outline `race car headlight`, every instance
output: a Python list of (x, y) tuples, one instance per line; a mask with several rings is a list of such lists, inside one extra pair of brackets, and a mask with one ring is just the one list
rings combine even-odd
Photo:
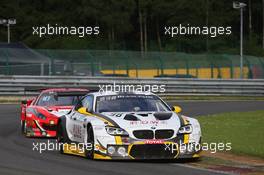
[(192, 133), (193, 130), (191, 125), (187, 125), (180, 127), (178, 131), (179, 134), (188, 134)]
[(115, 127), (107, 126), (105, 128), (108, 134), (115, 136), (128, 136), (129, 135), (124, 129)]

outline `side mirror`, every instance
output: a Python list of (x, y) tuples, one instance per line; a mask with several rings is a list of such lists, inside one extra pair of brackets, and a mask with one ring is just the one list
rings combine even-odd
[(26, 105), (27, 105), (27, 100), (23, 100), (22, 99), (21, 104)]
[(181, 113), (182, 112), (182, 108), (179, 106), (174, 106), (172, 107), (172, 111), (173, 111), (177, 113)]
[(34, 97), (33, 99), (23, 100), (22, 99), (21, 104), (25, 105), (29, 105), (34, 101)]
[(85, 115), (89, 114), (90, 114), (90, 113), (86, 107), (82, 107), (78, 109), (78, 112), (82, 114), (87, 114)]

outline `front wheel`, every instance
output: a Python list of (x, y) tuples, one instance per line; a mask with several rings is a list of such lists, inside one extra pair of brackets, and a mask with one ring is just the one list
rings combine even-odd
[(64, 154), (62, 153), (64, 153), (63, 148), (64, 150), (64, 145), (66, 142), (63, 131), (63, 128), (61, 123), (59, 123), (57, 129), (57, 142), (59, 143), (60, 149), (60, 153)]
[(25, 120), (21, 120), (21, 132), (26, 138), (27, 136), (27, 122)]
[(25, 121), (23, 120), (21, 120), (21, 133), (24, 134), (25, 130)]
[(60, 153), (64, 153), (64, 145), (71, 142), (70, 141), (70, 140), (67, 133), (66, 126), (66, 121), (65, 116), (62, 116), (59, 121), (57, 127), (57, 131), (56, 135), (57, 141), (59, 144), (60, 149)]
[(94, 136), (93, 129), (91, 125), (89, 125), (87, 131), (87, 146), (88, 144), (90, 145), (86, 147), (89, 148), (85, 150), (85, 156), (90, 159), (93, 159), (94, 155)]

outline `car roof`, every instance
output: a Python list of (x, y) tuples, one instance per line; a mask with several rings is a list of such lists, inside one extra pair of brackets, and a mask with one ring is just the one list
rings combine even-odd
[(100, 92), (100, 91), (98, 92), (88, 93), (91, 94), (97, 97), (104, 96), (119, 95), (127, 95), (125, 94), (130, 95), (134, 95), (132, 94), (137, 95), (154, 95), (156, 94), (147, 91), (145, 92), (138, 91), (130, 92), (120, 92), (108, 91)]
[(41, 91), (42, 93), (51, 92), (67, 92), (76, 91), (74, 92), (78, 91), (85, 92), (85, 91), (89, 92), (89, 90), (84, 88), (48, 88), (50, 89), (46, 89)]

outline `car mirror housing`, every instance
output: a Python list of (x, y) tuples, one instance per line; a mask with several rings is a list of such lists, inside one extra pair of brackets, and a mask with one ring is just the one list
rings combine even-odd
[(174, 111), (176, 113), (181, 113), (182, 112), (182, 108), (179, 106), (174, 106), (172, 107), (172, 111)]
[(87, 114), (87, 108), (83, 107), (80, 107), (78, 110), (79, 113), (83, 114)]
[(35, 99), (30, 99), (26, 100), (22, 100), (21, 103), (21, 104), (26, 105), (30, 105), (33, 101)]
[(82, 114), (90, 114), (92, 112), (87, 109), (89, 108), (83, 107), (82, 107), (78, 109), (78, 112)]

